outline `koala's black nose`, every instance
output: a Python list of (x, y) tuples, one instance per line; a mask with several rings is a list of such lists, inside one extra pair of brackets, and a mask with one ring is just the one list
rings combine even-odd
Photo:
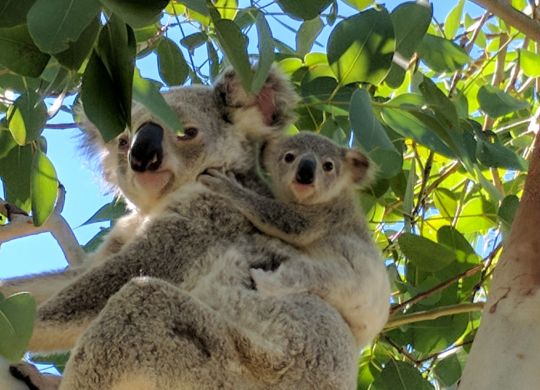
[(163, 128), (155, 123), (150, 122), (141, 126), (135, 135), (134, 140), (129, 153), (129, 159), (130, 165), (133, 170), (138, 172), (153, 171), (157, 170), (161, 165), (163, 158), (163, 149), (162, 145), (163, 137)]
[(316, 166), (316, 162), (313, 158), (309, 157), (303, 157), (300, 161), (298, 165), (296, 176), (296, 182), (300, 184), (313, 184), (315, 177)]

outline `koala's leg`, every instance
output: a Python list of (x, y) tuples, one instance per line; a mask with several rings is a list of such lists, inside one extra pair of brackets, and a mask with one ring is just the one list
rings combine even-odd
[[(215, 311), (187, 293), (168, 283), (154, 278), (135, 278), (110, 299), (98, 318), (80, 339), (67, 364), (61, 390), (94, 389), (98, 390), (175, 389), (225, 389), (260, 388), (254, 385), (256, 378), (240, 363), (245, 359), (262, 359), (249, 337)], [(272, 361), (267, 361), (267, 369), (273, 367)], [(265, 352), (272, 351), (270, 347)]]

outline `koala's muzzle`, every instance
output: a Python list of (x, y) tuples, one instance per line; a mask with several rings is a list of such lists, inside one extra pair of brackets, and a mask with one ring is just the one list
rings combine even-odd
[(308, 185), (313, 183), (315, 179), (316, 167), (316, 161), (311, 157), (305, 156), (307, 157), (302, 157), (298, 164), (296, 175), (295, 179), (297, 183), (302, 184)]
[(160, 168), (163, 158), (163, 148), (162, 144), (163, 138), (163, 128), (155, 123), (149, 122), (140, 127), (135, 136), (129, 154), (129, 160), (131, 168), (137, 172), (154, 171)]

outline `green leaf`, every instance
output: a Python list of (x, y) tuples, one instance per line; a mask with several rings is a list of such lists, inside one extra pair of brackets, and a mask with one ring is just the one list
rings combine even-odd
[(47, 107), (39, 95), (33, 92), (28, 92), (18, 97), (14, 104), (10, 108), (7, 114), (9, 130), (17, 144), (22, 146), (38, 139), (47, 121)]
[(54, 54), (59, 63), (72, 70), (78, 70), (89, 55), (95, 42), (101, 27), (99, 16), (92, 21), (80, 35), (78, 40), (69, 44), (69, 48), (67, 50)]
[(118, 101), (121, 109), (120, 116), (129, 127), (131, 120), (132, 86), (135, 61), (136, 47), (136, 42), (132, 28), (124, 23), (118, 16), (112, 14), (107, 24), (102, 30), (100, 34), (96, 50), (107, 70), (113, 82), (111, 86)]
[(412, 113), (411, 112), (417, 113), (421, 106), (425, 104), (421, 96), (412, 94), (403, 94), (389, 101), (388, 106), (393, 107), (397, 105), (402, 105), (405, 109), (388, 108), (384, 107), (381, 112), (382, 117), (385, 123), (398, 133), (405, 137), (410, 138), (440, 154), (450, 157), (455, 157), (454, 153), (446, 144), (432, 126), (427, 124)]
[(24, 24), (26, 21), (27, 14), (29, 10), (32, 6), (36, 0), (4, 0), (0, 6), (0, 28), (11, 27), (21, 24)]
[(498, 211), (498, 215), (502, 222), (509, 228), (512, 224), (514, 217), (519, 205), (519, 198), (515, 195), (508, 195), (502, 201)]
[(50, 55), (41, 52), (33, 42), (26, 25), (21, 25), (10, 28), (4, 28), (0, 29), (0, 64), (14, 72), (24, 76), (35, 77), (39, 76), (49, 61)]
[(296, 51), (298, 56), (302, 57), (310, 51), (317, 37), (321, 31), (323, 27), (323, 23), (320, 17), (315, 17), (317, 18), (303, 22), (300, 27), (296, 36)]
[(513, 150), (506, 147), (497, 139), (492, 142), (482, 137), (477, 143), (476, 158), (483, 164), (489, 167), (504, 168), (513, 170), (524, 171), (526, 170), (527, 165), (526, 161)]
[(103, 206), (86, 221), (80, 226), (83, 226), (100, 222), (112, 221), (117, 219), (126, 214), (127, 210), (126, 205), (123, 201), (119, 200), (114, 200), (114, 201)]
[(136, 71), (133, 80), (133, 99), (142, 104), (153, 114), (174, 132), (179, 133), (183, 131), (182, 125), (173, 109), (167, 103), (159, 91), (160, 87), (159, 83), (155, 81), (147, 79), (141, 77), (138, 71)]
[(531, 77), (540, 77), (540, 55), (527, 50), (521, 49), (519, 51), (519, 63), (521, 68), (526, 76)]
[(220, 14), (222, 18), (227, 19), (234, 20), (236, 15), (238, 11), (238, 5), (237, 0), (215, 0), (214, 5)]
[(423, 81), (419, 84), (419, 89), (423, 96), (427, 104), (435, 113), (437, 117), (442, 119), (443, 122), (446, 126), (451, 127), (451, 131), (447, 133), (451, 136), (460, 133), (457, 110), (454, 104), (435, 84), (431, 79), (424, 77)]
[(4, 130), (0, 130), (0, 160), (7, 156), (12, 149), (17, 145), (10, 132)]
[(22, 147), (17, 146), (11, 149), (7, 155), (0, 161), (0, 176), (2, 180), (4, 188), (4, 196), (7, 201), (28, 212), (29, 212), (31, 207), (30, 190), (30, 177), (32, 161), (32, 149), (31, 145), (26, 145)]
[(398, 241), (400, 248), (406, 257), (417, 267), (422, 270), (429, 272), (437, 272), (450, 264), (454, 261), (455, 257), (454, 253), (445, 247), (429, 239), (409, 233), (404, 233), (399, 236)]
[(345, 3), (356, 9), (361, 11), (369, 6), (374, 3), (374, 0), (344, 0)]
[(83, 250), (87, 253), (91, 253), (95, 251), (103, 242), (105, 238), (111, 230), (111, 228), (103, 228), (93, 237), (83, 246)]
[(457, 208), (458, 202), (454, 193), (446, 188), (437, 188), (433, 194), (433, 199), (436, 207), (439, 211), (442, 216), (450, 219), (454, 218)]
[(114, 93), (103, 93), (103, 91), (115, 92), (111, 88), (114, 83), (105, 65), (99, 56), (94, 52), (91, 56), (82, 79), (81, 95), (84, 111), (89, 120), (98, 128), (105, 142), (108, 142), (124, 131), (126, 127), (126, 122), (123, 116), (123, 109), (118, 99)]
[(14, 363), (18, 363), (25, 352), (28, 343), (32, 334), (33, 326), (36, 316), (36, 303), (33, 297), (28, 293), (19, 293), (10, 296), (6, 299), (0, 295), (0, 354), (9, 360)]
[(355, 140), (359, 143), (377, 165), (379, 169), (379, 173), (381, 177), (389, 178), (395, 176), (401, 168), (402, 164), (402, 156), (396, 149), (390, 140), (384, 128), (375, 117), (372, 109), (370, 96), (365, 89), (358, 89), (353, 94), (349, 108), (351, 125), (355, 136)]
[(257, 68), (254, 74), (251, 86), (251, 93), (257, 94), (260, 90), (266, 81), (274, 60), (274, 50), (273, 39), (270, 28), (263, 14), (259, 13), (256, 19), (256, 23), (258, 38), (259, 59)]
[(459, 262), (473, 264), (479, 264), (481, 260), (465, 237), (456, 229), (451, 226), (442, 226), (437, 232), (437, 241), (441, 244), (453, 250)]
[(189, 74), (189, 67), (182, 53), (177, 45), (173, 41), (166, 37), (163, 37), (160, 42), (157, 48), (158, 64), (158, 69), (160, 76), (165, 83), (170, 86), (181, 85), (185, 82)]
[(395, 47), (394, 31), (391, 18), (385, 9), (379, 10), (371, 9), (348, 18), (338, 23), (330, 35), (327, 44), (328, 61), (339, 81), (343, 85), (355, 82), (365, 82), (376, 85), (384, 79), (390, 70)]
[(496, 118), (527, 107), (530, 106), (528, 102), (517, 99), (505, 92), (493, 86), (485, 85), (479, 89), (477, 96), (478, 101), (482, 110), (491, 117)]
[(100, 0), (102, 4), (112, 11), (114, 13), (120, 16), (125, 22), (133, 27), (142, 27), (157, 21), (162, 11), (168, 4), (170, 0), (132, 0), (128, 1), (124, 0)]
[(445, 36), (449, 38), (454, 38), (459, 28), (461, 18), (464, 4), (464, 0), (459, 0), (457, 5), (451, 10), (445, 20), (444, 27)]
[(221, 19), (214, 22), (216, 34), (219, 43), (225, 55), (232, 65), (239, 76), (243, 86), (246, 91), (249, 91), (251, 86), (253, 75), (251, 68), (247, 51), (247, 41), (245, 36), (233, 21), (226, 19)]
[(425, 379), (422, 376), (418, 370), (410, 364), (392, 359), (387, 363), (379, 376), (378, 376), (373, 384), (373, 388), (377, 390), (434, 390), (434, 387)]
[(86, 0), (82, 1), (70, 0), (37, 0), (29, 12), (27, 17), (28, 29), (35, 43), (41, 51), (52, 54), (64, 51), (69, 48), (70, 43), (77, 41), (80, 35), (98, 14), (101, 8), (99, 1), (95, 0)]
[(180, 43), (185, 47), (192, 53), (193, 53), (196, 48), (202, 45), (208, 41), (208, 37), (206, 33), (202, 32), (196, 32), (196, 33), (189, 35), (185, 37), (180, 40)]
[(396, 62), (396, 55), (401, 56), (403, 60), (409, 61), (418, 46), (421, 42), (431, 22), (433, 10), (431, 6), (424, 3), (405, 2), (396, 7), (390, 15), (393, 23), (396, 39), (396, 54), (393, 60), (390, 71), (384, 81), (391, 87), (396, 88), (400, 86), (403, 81), (405, 74), (405, 69)]
[(30, 192), (32, 201), (32, 215), (34, 226), (41, 226), (48, 218), (54, 209), (58, 191), (58, 182), (56, 172), (54, 166), (45, 154), (37, 149), (34, 154), (32, 164)]
[(284, 12), (288, 14), (289, 16), (294, 17), (301, 19), (308, 20), (312, 19), (320, 15), (324, 9), (326, 9), (332, 2), (332, 0), (277, 0), (278, 4)]
[(452, 72), (461, 68), (470, 61), (470, 58), (464, 49), (447, 39), (436, 36), (430, 34), (426, 34), (418, 48), (418, 52), (422, 60), (425, 64), (436, 72)]
[(465, 361), (465, 357), (460, 359), (457, 353), (455, 353), (437, 362), (433, 370), (433, 373), (442, 385), (446, 387), (452, 387), (461, 377)]

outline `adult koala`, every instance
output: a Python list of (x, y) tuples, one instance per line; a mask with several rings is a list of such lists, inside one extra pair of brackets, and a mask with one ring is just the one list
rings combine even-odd
[[(293, 261), (302, 254), (281, 241), (262, 235), (235, 209), (194, 180), (210, 167), (223, 167), (234, 172), (245, 185), (258, 188), (254, 167), (253, 140), (266, 138), (285, 124), (294, 98), (287, 85), (273, 72), (259, 96), (251, 97), (242, 91), (233, 73), (227, 73), (216, 87), (177, 90), (167, 98), (178, 111), (186, 130), (180, 139), (150, 117), (137, 115), (137, 133), (132, 141), (119, 138), (115, 178), (123, 192), (144, 214), (143, 222), (133, 238), (121, 242), (119, 251), (87, 271), (40, 307), (36, 329), (29, 348), (34, 351), (49, 351), (70, 348), (83, 331), (68, 363), (60, 389), (271, 389), (307, 388), (342, 389), (353, 388), (355, 384), (357, 347), (351, 332), (336, 310), (314, 295), (301, 293), (279, 298), (262, 298), (253, 287), (249, 269), (258, 267), (274, 268), (284, 261)], [(387, 307), (368, 305), (366, 316)], [(366, 284), (378, 291), (371, 275), (366, 275)], [(146, 196), (139, 198), (137, 188), (145, 188)], [(175, 163), (169, 165), (165, 162), (168, 157)]]

